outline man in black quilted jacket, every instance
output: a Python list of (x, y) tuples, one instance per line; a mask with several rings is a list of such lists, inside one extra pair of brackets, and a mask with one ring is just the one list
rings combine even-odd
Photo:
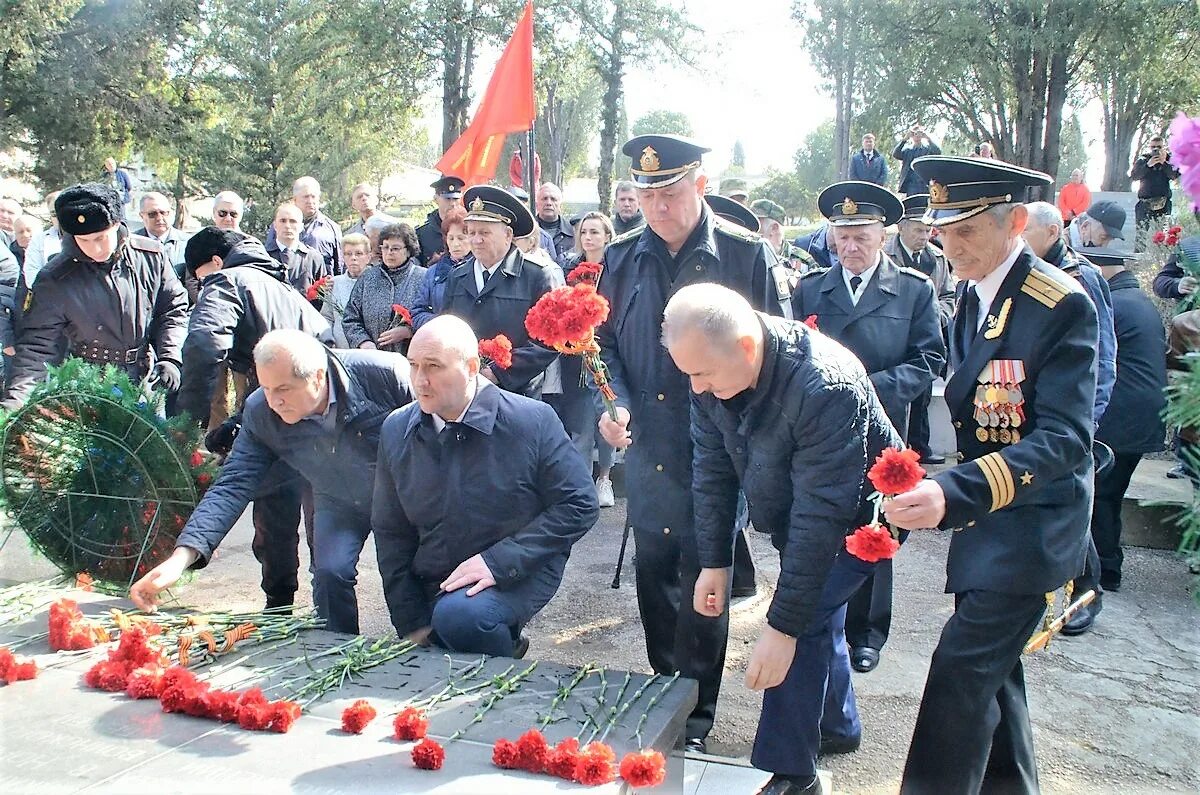
[(815, 762), (820, 751), (852, 751), (858, 747), (862, 729), (855, 706), (844, 628), (844, 605), (876, 566), (852, 556), (845, 549), (844, 536), (872, 519), (866, 472), (884, 448), (903, 446), (861, 364), (845, 347), (799, 323), (757, 313), (738, 293), (712, 283), (681, 288), (666, 306), (662, 339), (677, 366), (690, 380), (692, 391), (691, 434), (694, 445), (693, 490), (696, 534), (701, 570), (694, 589), (694, 609), (703, 615), (720, 616), (726, 603), (738, 487), (745, 491), (754, 530), (769, 533), (781, 557), (781, 573), (766, 623), (747, 667), (747, 686), (766, 692), (751, 759), (754, 766), (774, 774), (760, 794), (821, 793)]

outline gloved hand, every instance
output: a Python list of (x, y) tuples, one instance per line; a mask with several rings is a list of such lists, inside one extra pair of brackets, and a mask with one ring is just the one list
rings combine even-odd
[(161, 387), (167, 391), (172, 393), (179, 390), (181, 383), (181, 373), (179, 367), (171, 362), (163, 360), (155, 363), (153, 370), (153, 374), (156, 380), (156, 385)]
[(208, 431), (204, 440), (205, 447), (211, 452), (220, 456), (227, 456), (231, 450), (241, 426), (238, 418), (233, 417), (225, 420), (221, 425)]

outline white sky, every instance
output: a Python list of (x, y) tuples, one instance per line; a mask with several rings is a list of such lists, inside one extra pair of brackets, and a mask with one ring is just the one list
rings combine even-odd
[[(804, 48), (801, 27), (791, 17), (792, 0), (687, 0), (685, 14), (704, 32), (693, 46), (699, 67), (629, 65), (624, 86), (630, 123), (652, 109), (681, 111), (690, 118), (696, 140), (714, 150), (704, 158), (709, 173), (717, 177), (728, 164), (735, 140), (741, 140), (745, 149), (747, 174), (762, 174), (769, 166), (787, 172), (792, 166), (794, 153), (809, 132), (834, 115), (831, 99), (822, 93), (821, 79)], [(1086, 176), (1089, 187), (1098, 188), (1104, 170), (1099, 108), (1093, 103), (1079, 114), (1091, 165)], [(481, 97), (500, 51), (482, 53), (474, 80), (476, 102)], [(431, 99), (426, 118), (432, 140), (440, 139), (440, 93)], [(592, 164), (598, 163), (598, 142), (593, 142)], [(890, 151), (891, 144), (884, 140), (879, 147)]]

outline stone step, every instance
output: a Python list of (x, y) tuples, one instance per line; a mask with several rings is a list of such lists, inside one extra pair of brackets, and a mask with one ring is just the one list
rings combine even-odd
[[(685, 758), (683, 795), (727, 795), (757, 792), (771, 777), (770, 773), (754, 768), (746, 758), (726, 757), (706, 754), (702, 755), (689, 753)], [(833, 793), (832, 777), (829, 771), (819, 770), (818, 775), (821, 779), (824, 793)]]

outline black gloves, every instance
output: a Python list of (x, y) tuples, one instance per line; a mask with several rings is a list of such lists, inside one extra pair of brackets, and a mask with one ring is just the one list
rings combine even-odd
[(172, 393), (179, 390), (181, 383), (181, 373), (179, 367), (173, 363), (165, 360), (161, 360), (155, 363), (152, 373), (156, 381), (156, 385)]

